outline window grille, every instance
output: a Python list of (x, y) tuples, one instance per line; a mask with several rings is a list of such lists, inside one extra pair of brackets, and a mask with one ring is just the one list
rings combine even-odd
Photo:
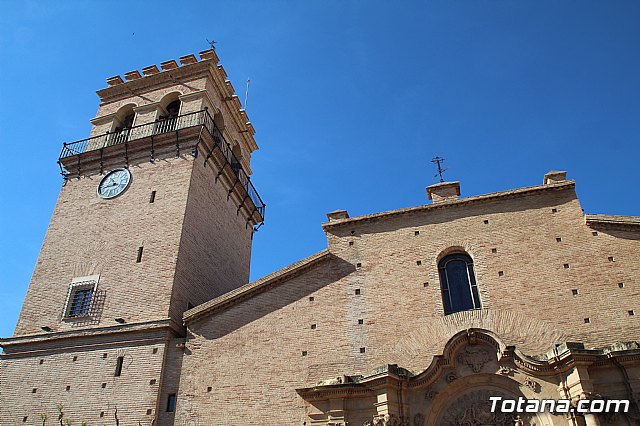
[(95, 294), (99, 276), (93, 276), (89, 277), (75, 278), (70, 286), (64, 310), (64, 318), (78, 318), (90, 316), (92, 304)]
[(72, 299), (69, 307), (68, 316), (70, 317), (85, 316), (89, 313), (89, 309), (92, 296), (93, 292), (93, 288), (81, 288), (75, 290), (72, 294)]

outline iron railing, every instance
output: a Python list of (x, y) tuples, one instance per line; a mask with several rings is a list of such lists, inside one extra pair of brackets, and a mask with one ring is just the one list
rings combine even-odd
[(264, 219), (265, 205), (251, 181), (232, 151), (231, 147), (215, 124), (213, 119), (206, 109), (200, 111), (189, 113), (172, 118), (136, 126), (116, 132), (109, 132), (105, 134), (69, 143), (64, 143), (59, 159), (80, 155), (86, 152), (94, 151), (140, 139), (191, 127), (204, 126), (212, 137), (216, 146), (223, 154), (227, 163), (232, 169), (237, 178), (235, 185), (240, 182), (260, 215)]

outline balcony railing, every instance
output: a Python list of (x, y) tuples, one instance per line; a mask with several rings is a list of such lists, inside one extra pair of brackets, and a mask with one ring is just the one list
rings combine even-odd
[(197, 126), (204, 126), (212, 137), (216, 146), (223, 154), (227, 163), (232, 169), (238, 180), (255, 206), (257, 211), (263, 219), (266, 207), (250, 179), (233, 153), (231, 147), (225, 139), (222, 132), (218, 129), (207, 110), (203, 110), (163, 120), (136, 126), (119, 131), (64, 144), (60, 155), (60, 159), (71, 157), (89, 152), (108, 148), (109, 146), (125, 144), (128, 142), (152, 136)]

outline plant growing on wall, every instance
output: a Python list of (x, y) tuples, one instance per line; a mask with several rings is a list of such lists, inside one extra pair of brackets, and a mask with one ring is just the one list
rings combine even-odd
[(60, 426), (64, 426), (63, 422), (64, 414), (64, 407), (62, 404), (58, 404), (57, 407), (59, 413), (58, 418), (58, 419)]

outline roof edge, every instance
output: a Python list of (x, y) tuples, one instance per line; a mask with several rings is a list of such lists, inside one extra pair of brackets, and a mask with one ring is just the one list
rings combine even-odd
[(621, 216), (617, 215), (597, 214), (585, 214), (585, 221), (587, 226), (598, 225), (611, 226), (636, 227), (640, 227), (640, 216)]
[(234, 304), (245, 298), (261, 292), (274, 285), (293, 277), (330, 258), (330, 253), (328, 248), (317, 253), (285, 267), (254, 281), (237, 288), (184, 312), (183, 317), (185, 324), (196, 320), (204, 315)]
[(323, 223), (321, 227), (325, 230), (347, 224), (352, 224), (356, 222), (375, 220), (391, 216), (425, 211), (429, 210), (455, 206), (460, 206), (465, 204), (492, 200), (498, 198), (507, 198), (521, 196), (529, 193), (546, 191), (551, 190), (561, 190), (575, 188), (575, 180), (527, 187), (485, 194), (431, 204), (393, 210), (385, 212), (376, 213)]

